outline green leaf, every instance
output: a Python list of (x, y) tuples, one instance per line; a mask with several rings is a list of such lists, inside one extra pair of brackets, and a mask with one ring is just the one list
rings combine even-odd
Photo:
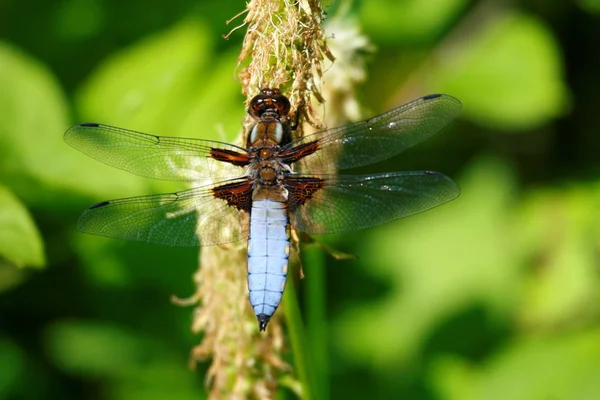
[(64, 0), (56, 10), (55, 29), (59, 36), (66, 41), (75, 42), (82, 42), (100, 34), (106, 27), (108, 18), (106, 5), (102, 5), (92, 0)]
[(91, 376), (117, 376), (135, 368), (144, 351), (144, 346), (133, 334), (115, 326), (100, 322), (64, 321), (49, 327), (45, 333), (47, 349), (50, 357), (59, 368), (67, 372)]
[(45, 259), (42, 238), (25, 206), (13, 194), (10, 190), (5, 187), (0, 185), (0, 257), (1, 257), (20, 267), (30, 266), (31, 267), (41, 267), (45, 265)]
[(0, 167), (6, 179), (8, 174), (21, 177), (28, 174), (42, 180), (52, 181), (57, 163), (51, 162), (60, 152), (64, 145), (60, 137), (67, 124), (67, 112), (65, 98), (56, 79), (46, 67), (26, 55), (10, 44), (0, 42), (0, 116)]
[(0, 358), (0, 398), (8, 398), (12, 387), (16, 387), (19, 380), (25, 374), (25, 355), (22, 349), (18, 347), (18, 345), (8, 338), (4, 337), (0, 337), (0, 354), (3, 354)]
[(522, 325), (539, 328), (552, 327), (588, 321), (593, 323), (598, 316), (597, 294), (600, 289), (600, 283), (597, 278), (597, 240), (600, 229), (600, 221), (590, 216), (590, 211), (596, 208), (600, 198), (600, 192), (597, 188), (586, 185), (580, 185), (561, 190), (535, 190), (526, 200), (519, 215), (519, 234), (522, 248), (528, 252), (528, 259), (533, 260), (534, 271), (527, 283), (523, 304), (519, 308), (519, 318)]
[(469, 2), (462, 0), (431, 0), (427, 1), (413, 0), (371, 0), (362, 2), (359, 14), (363, 26), (368, 36), (377, 43), (388, 44), (396, 46), (400, 43), (428, 43), (433, 41), (447, 28), (447, 24), (455, 18)]
[(131, 268), (127, 268), (123, 259), (116, 250), (119, 246), (123, 246), (124, 242), (108, 238), (100, 238), (94, 235), (90, 235), (77, 231), (73, 231), (72, 247), (81, 257), (81, 267), (83, 273), (89, 281), (91, 285), (98, 286), (118, 287), (125, 288), (132, 283), (135, 279), (130, 272)]
[(189, 399), (198, 398), (198, 386), (195, 381), (195, 375), (181, 365), (185, 365), (185, 356), (175, 353), (171, 353), (158, 342), (147, 337), (140, 333), (129, 331), (107, 323), (71, 320), (58, 323), (47, 328), (44, 334), (46, 349), (50, 358), (59, 369), (73, 375), (104, 380), (104, 390), (110, 393), (109, 398), (118, 399), (142, 398), (147, 399), (163, 399), (169, 397), (180, 399)]
[(501, 15), (483, 26), (481, 31), (468, 36), (467, 42), (451, 53), (451, 60), (444, 63), (435, 74), (429, 86), (439, 91), (450, 93), (460, 99), (464, 105), (463, 115), (483, 125), (508, 131), (533, 129), (567, 112), (569, 107), (568, 93), (564, 80), (559, 46), (548, 27), (537, 18), (520, 13), (514, 12)]
[[(228, 68), (221, 68), (221, 60), (216, 61), (209, 38), (210, 34), (204, 26), (195, 21), (184, 21), (171, 29), (147, 38), (131, 47), (110, 57), (94, 73), (82, 89), (78, 97), (78, 106), (84, 118), (97, 122), (168, 136), (177, 136), (180, 131), (180, 124), (192, 118), (192, 112), (198, 111), (196, 107), (199, 98), (215, 93), (218, 85), (225, 84), (217, 93), (232, 94), (234, 85), (231, 72), (232, 59), (227, 57)], [(204, 117), (221, 108), (228, 108), (229, 104), (225, 102), (224, 107), (214, 107), (224, 100), (222, 95), (209, 102), (200, 112)], [(213, 73), (221, 76), (217, 79), (212, 79)], [(239, 114), (239, 122), (244, 114)], [(206, 91), (207, 85), (212, 90)], [(222, 75), (225, 70), (227, 77)], [(227, 85), (227, 80), (233, 83)]]
[(600, 342), (598, 338), (600, 333), (597, 329), (568, 335), (560, 335), (553, 337), (535, 337), (511, 343), (485, 362), (477, 365), (471, 365), (461, 359), (445, 357), (437, 360), (432, 369), (431, 377), (441, 399), (475, 400), (480, 399), (492, 400), (499, 399), (523, 400), (536, 399), (565, 399), (592, 400), (597, 399), (600, 393), (600, 381), (597, 376), (600, 365)]
[(600, 14), (600, 0), (578, 0), (577, 2), (581, 8), (589, 13), (594, 14)]

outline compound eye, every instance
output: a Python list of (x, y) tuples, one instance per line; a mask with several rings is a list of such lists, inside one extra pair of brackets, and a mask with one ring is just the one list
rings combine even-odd
[(253, 117), (260, 118), (261, 114), (264, 112), (264, 108), (265, 108), (264, 104), (267, 99), (267, 96), (261, 94), (256, 96), (251, 100), (248, 111)]
[(278, 110), (280, 115), (283, 116), (289, 114), (291, 106), (289, 100), (283, 95), (279, 95), (272, 98), (274, 103)]
[(248, 109), (248, 113), (257, 119), (262, 117), (263, 114), (267, 111), (278, 114), (280, 116), (285, 116), (289, 114), (291, 107), (290, 103), (286, 96), (282, 95), (279, 89), (263, 89), (261, 93), (252, 98)]

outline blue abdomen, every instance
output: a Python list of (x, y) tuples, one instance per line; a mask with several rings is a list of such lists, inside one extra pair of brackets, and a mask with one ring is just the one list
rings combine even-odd
[(258, 319), (260, 330), (264, 330), (270, 318), (280, 303), (285, 286), (288, 267), (289, 249), (289, 235), (287, 230), (288, 218), (286, 204), (279, 202), (265, 199), (253, 201), (250, 216), (250, 233), (248, 243), (248, 283), (250, 295), (250, 302)]

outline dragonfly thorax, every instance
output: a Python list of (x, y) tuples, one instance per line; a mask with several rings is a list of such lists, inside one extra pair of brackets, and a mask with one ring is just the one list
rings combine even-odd
[(258, 150), (250, 165), (251, 177), (259, 186), (274, 186), (280, 184), (283, 180), (286, 172), (290, 172), (290, 167), (281, 162), (277, 156), (279, 152), (274, 148), (266, 148)]
[(278, 183), (277, 181), (278, 175), (280, 175), (279, 171), (274, 168), (270, 166), (266, 166), (261, 168), (260, 169), (258, 175), (258, 180), (261, 185), (273, 186)]
[(259, 148), (279, 145), (289, 141), (289, 127), (276, 120), (271, 121), (260, 121), (249, 131), (247, 147), (254, 147)]
[(268, 148), (262, 148), (258, 150), (257, 154), (260, 161), (268, 161), (274, 159), (275, 155), (275, 152), (278, 150), (274, 147), (270, 147)]

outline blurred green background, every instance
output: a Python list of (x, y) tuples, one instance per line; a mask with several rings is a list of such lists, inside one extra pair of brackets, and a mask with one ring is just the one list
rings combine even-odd
[[(314, 368), (319, 374), (320, 392), (332, 398), (481, 399), (600, 399), (600, 69), (600, 2), (596, 0), (563, 1), (365, 0), (352, 3), (350, 16), (375, 47), (366, 56), (367, 77), (358, 94), (366, 117), (428, 93), (449, 93), (464, 103), (462, 118), (431, 140), (391, 160), (358, 172), (432, 169), (453, 177), (463, 189), (460, 199), (432, 211), (363, 232), (324, 238), (327, 243), (360, 258), (339, 262), (308, 246), (303, 266), (307, 277), (299, 287)], [(107, 199), (172, 190), (181, 186), (147, 180), (96, 162), (63, 143), (61, 134), (74, 123), (92, 121), (163, 135), (234, 140), (245, 112), (235, 67), (244, 30), (222, 39), (231, 28), (224, 23), (244, 8), (244, 1), (164, 1), (67, 0), (0, 3), (0, 399), (203, 399), (206, 364), (193, 373), (187, 366), (189, 350), (200, 340), (189, 331), (193, 309), (171, 306), (169, 295), (187, 296), (193, 293), (192, 275), (197, 263), (197, 250), (165, 248), (83, 235), (74, 230), (78, 216), (88, 205)], [(329, 17), (334, 17), (341, 3), (327, 3)]]

